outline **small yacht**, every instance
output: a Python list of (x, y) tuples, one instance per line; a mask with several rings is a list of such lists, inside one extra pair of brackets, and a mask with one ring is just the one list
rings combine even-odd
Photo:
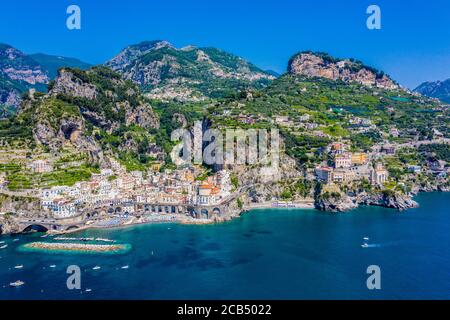
[(53, 268), (57, 267), (55, 266), (57, 265), (51, 265), (48, 267)]
[(18, 269), (22, 269), (23, 267), (23, 265), (17, 265), (13, 268)]
[(2, 246), (0, 246), (0, 249), (4, 249), (8, 247), (8, 245), (6, 244)]
[(364, 237), (363, 240), (368, 241), (369, 239), (369, 237)]
[(129, 269), (129, 265), (124, 265), (126, 266), (122, 266), (121, 269)]
[(20, 240), (17, 238), (12, 240), (14, 241), (12, 242), (16, 242)]
[(367, 248), (370, 246), (366, 243), (365, 243), (360, 246), (363, 248)]
[(93, 289), (89, 289), (89, 288), (84, 291), (86, 292), (91, 292), (92, 290)]
[(99, 266), (95, 266), (91, 269), (96, 270), (98, 270), (102, 268)]
[(16, 280), (18, 281), (12, 282), (9, 284), (11, 287), (19, 287), (25, 284), (26, 283), (20, 280)]

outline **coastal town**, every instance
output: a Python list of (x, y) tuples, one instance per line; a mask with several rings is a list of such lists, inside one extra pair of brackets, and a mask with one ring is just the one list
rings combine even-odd
[[(229, 213), (228, 208), (241, 194), (232, 170), (223, 169), (213, 173), (206, 171), (202, 165), (191, 165), (173, 169), (162, 169), (162, 163), (154, 163), (148, 171), (128, 171), (117, 161), (109, 158), (110, 168), (99, 169), (89, 180), (77, 182), (70, 186), (59, 185), (41, 189), (13, 191), (8, 189), (8, 182), (4, 173), (0, 175), (0, 192), (14, 196), (38, 196), (39, 208), (29, 212), (25, 210), (17, 212), (25, 227), (36, 225), (44, 225), (51, 231), (59, 232), (86, 227), (115, 227), (127, 224), (174, 221), (188, 223), (208, 223), (226, 220), (238, 215), (247, 208), (259, 208), (289, 207), (314, 208), (314, 200), (308, 196), (303, 199), (290, 200), (279, 196), (273, 196), (263, 203), (254, 203), (247, 201), (244, 205)], [(422, 144), (440, 143), (449, 144), (448, 140), (437, 134), (435, 140), (417, 141), (408, 146), (397, 144), (387, 143), (374, 146), (370, 152), (352, 152), (347, 141), (332, 142), (322, 150), (328, 160), (319, 164), (313, 169), (308, 170), (309, 179), (321, 184), (329, 193), (338, 192), (340, 187), (365, 181), (375, 188), (384, 188), (389, 182), (389, 173), (384, 164), (386, 158), (407, 147), (417, 147)], [(428, 174), (444, 182), (449, 174), (449, 167), (445, 161), (436, 160), (430, 157), (425, 166), (407, 165), (408, 179), (412, 179), (421, 174)], [(35, 175), (53, 171), (53, 165), (49, 160), (36, 159), (27, 159), (27, 166)]]
[[(183, 100), (156, 100), (135, 82), (124, 80), (121, 71), (122, 60), (114, 58), (105, 66), (98, 66), (85, 70), (62, 67), (46, 92), (29, 89), (16, 115), (0, 121), (0, 215), (3, 233), (12, 233), (40, 229), (55, 232), (65, 232), (88, 228), (104, 228), (152, 222), (175, 222), (199, 224), (222, 222), (238, 217), (244, 212), (258, 208), (314, 208), (329, 212), (347, 212), (361, 205), (373, 205), (405, 210), (420, 205), (412, 199), (420, 191), (449, 191), (449, 160), (448, 105), (402, 88), (387, 76), (354, 60), (340, 60), (323, 53), (302, 52), (292, 57), (286, 74), (274, 80), (271, 75), (263, 79), (273, 81), (267, 86), (235, 90), (233, 95), (217, 99), (203, 99), (189, 103)], [(179, 146), (194, 145), (194, 159), (217, 143), (208, 133), (215, 131), (222, 134), (230, 131), (241, 136), (223, 140), (226, 148), (231, 147), (236, 163), (197, 161), (192, 164), (174, 159)], [(195, 53), (205, 59), (206, 53), (196, 49), (175, 49), (165, 42), (139, 44), (141, 50), (168, 48), (180, 55)], [(237, 79), (261, 80), (261, 71), (251, 75), (236, 75)], [(188, 139), (179, 145), (172, 137), (177, 132)], [(218, 68), (206, 59), (207, 68)], [(122, 54), (137, 58), (126, 49)], [(223, 153), (215, 150), (213, 159)], [(222, 156), (228, 157), (228, 148)]]

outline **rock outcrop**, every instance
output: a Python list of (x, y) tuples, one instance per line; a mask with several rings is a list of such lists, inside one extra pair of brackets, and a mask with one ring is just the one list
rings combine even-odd
[(56, 96), (59, 94), (63, 94), (68, 95), (73, 97), (91, 99), (91, 100), (96, 98), (98, 93), (95, 85), (85, 82), (81, 79), (77, 77), (70, 71), (65, 69), (61, 69), (58, 76), (55, 80), (54, 84), (49, 92), (50, 95)]
[(355, 200), (344, 194), (339, 194), (339, 196), (317, 197), (314, 204), (316, 209), (323, 211), (334, 212), (346, 212), (350, 210), (355, 209), (358, 205)]
[(396, 209), (400, 211), (407, 210), (405, 209), (415, 208), (420, 205), (409, 196), (404, 194), (394, 193), (387, 193), (383, 192), (375, 194), (362, 194), (358, 196), (358, 203), (365, 205), (370, 205), (379, 206)]
[(289, 61), (288, 72), (295, 75), (299, 75), (309, 77), (321, 77), (333, 80), (340, 80), (346, 82), (356, 82), (365, 85), (388, 89), (397, 89), (400, 87), (396, 83), (385, 74), (352, 59), (346, 60), (337, 59), (323, 53), (304, 52), (296, 55)]

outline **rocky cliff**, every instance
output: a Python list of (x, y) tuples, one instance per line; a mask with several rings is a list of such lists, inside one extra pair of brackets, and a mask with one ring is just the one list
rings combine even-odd
[(371, 67), (365, 66), (362, 62), (352, 59), (347, 59), (343, 60), (334, 58), (329, 55), (324, 53), (302, 52), (291, 58), (288, 65), (288, 72), (294, 75), (299, 75), (309, 77), (321, 77), (333, 80), (340, 80), (346, 82), (356, 82), (364, 85), (377, 87), (387, 89), (397, 89), (400, 87), (395, 82), (382, 72), (379, 71)]
[(95, 67), (86, 71), (68, 68), (61, 69), (56, 79), (50, 84), (48, 93), (33, 93), (23, 102), (17, 115), (9, 121), (17, 123), (24, 128), (15, 128), (25, 132), (30, 131), (35, 144), (43, 146), (57, 153), (67, 142), (80, 152), (88, 154), (91, 159), (97, 162), (102, 162), (104, 151), (115, 153), (121, 150), (138, 155), (138, 151), (144, 154), (151, 148), (150, 140), (152, 140), (150, 131), (159, 128), (159, 119), (146, 99), (142, 96), (138, 87), (129, 81), (124, 80), (117, 74), (105, 67)]
[(361, 205), (379, 206), (396, 209), (401, 211), (420, 206), (416, 201), (412, 200), (411, 196), (398, 193), (389, 193), (379, 191), (381, 192), (368, 194), (364, 192), (352, 197), (345, 194), (334, 195), (325, 197), (321, 196), (317, 196), (315, 202), (315, 207), (321, 211), (338, 212), (345, 212)]

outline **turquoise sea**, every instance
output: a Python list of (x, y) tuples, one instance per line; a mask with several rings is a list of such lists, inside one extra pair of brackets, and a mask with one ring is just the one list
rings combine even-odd
[[(8, 247), (0, 250), (0, 299), (384, 299), (450, 298), (450, 198), (448, 193), (421, 194), (417, 198), (422, 207), (402, 213), (380, 207), (364, 207), (345, 214), (327, 214), (312, 210), (255, 210), (231, 222), (215, 225), (187, 225), (165, 224), (143, 225), (118, 229), (81, 231), (69, 237), (99, 237), (112, 239), (131, 245), (131, 250), (123, 254), (107, 255), (91, 255), (21, 251), (19, 247), (26, 243), (44, 240), (39, 235), (17, 236), (1, 236), (0, 241), (5, 241)], [(81, 290), (68, 290), (66, 286), (68, 265), (78, 265), (81, 269)], [(381, 269), (381, 290), (368, 290), (366, 286), (368, 265), (378, 265)], [(22, 287), (12, 288), (7, 284), (20, 279), (26, 283)], [(370, 237), (369, 248), (361, 248), (364, 236)], [(14, 269), (18, 265), (23, 265), (22, 269)], [(102, 268), (93, 271), (94, 265)]]

